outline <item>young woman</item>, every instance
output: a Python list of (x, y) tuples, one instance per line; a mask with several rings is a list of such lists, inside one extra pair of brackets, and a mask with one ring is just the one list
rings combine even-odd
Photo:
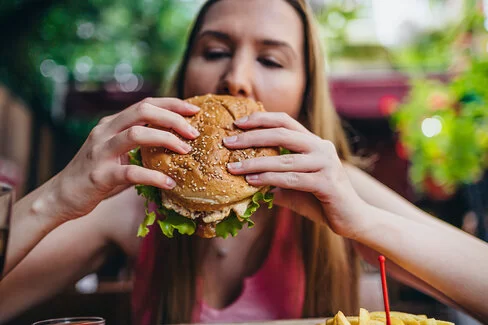
[[(137, 227), (143, 216), (143, 203), (132, 187), (136, 183), (171, 189), (175, 182), (164, 174), (123, 163), (127, 151), (142, 144), (164, 146), (183, 155), (188, 150), (180, 139), (166, 132), (142, 126), (149, 123), (173, 129), (186, 139), (198, 137), (181, 116), (193, 114), (198, 110), (175, 98), (149, 98), (101, 121), (93, 130), (78, 154), (60, 174), (16, 204), (7, 267), (10, 271), (0, 285), (0, 295), (10, 297), (0, 300), (0, 322), (60, 290), (101, 265), (114, 245), (122, 247), (128, 255), (137, 258), (134, 303), (134, 324), (171, 323), (198, 321), (207, 322), (328, 316), (340, 310), (350, 314), (357, 313), (359, 273), (355, 253), (374, 263), (378, 252), (388, 257), (392, 275), (444, 302), (461, 308), (479, 319), (488, 319), (485, 298), (488, 282), (482, 270), (488, 269), (487, 245), (424, 213), (354, 166), (340, 122), (330, 101), (320, 43), (311, 12), (304, 0), (210, 0), (202, 8), (189, 38), (187, 49), (176, 77), (172, 95), (181, 98), (211, 93), (250, 97), (262, 102), (268, 112), (255, 114), (235, 123), (247, 132), (223, 142), (229, 149), (259, 146), (283, 146), (296, 154), (243, 161), (241, 166), (228, 166), (230, 172), (246, 176), (250, 184), (275, 186), (275, 209), (257, 211), (255, 228), (242, 230), (236, 238), (203, 240), (193, 237), (166, 239), (154, 230), (144, 241), (135, 237)], [(34, 249), (19, 263), (35, 244)]]

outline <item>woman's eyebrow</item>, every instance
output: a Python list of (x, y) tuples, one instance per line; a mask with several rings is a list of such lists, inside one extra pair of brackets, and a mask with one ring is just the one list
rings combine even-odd
[(257, 42), (265, 46), (276, 47), (284, 48), (285, 49), (291, 52), (294, 57), (296, 58), (297, 56), (297, 54), (293, 48), (288, 42), (274, 39), (263, 39)]
[(227, 42), (229, 42), (232, 40), (229, 34), (227, 34), (223, 32), (212, 30), (205, 30), (198, 34), (197, 38), (200, 39), (205, 37), (208, 36)]

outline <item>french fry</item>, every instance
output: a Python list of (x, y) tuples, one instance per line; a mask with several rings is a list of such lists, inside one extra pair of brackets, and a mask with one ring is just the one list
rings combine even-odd
[(359, 325), (359, 317), (355, 316), (349, 316), (345, 317), (347, 318), (351, 325)]
[[(317, 325), (386, 325), (386, 313), (381, 311), (370, 312), (364, 308), (360, 308), (359, 315), (358, 317), (352, 316), (346, 316), (340, 311), (336, 314), (334, 318), (329, 319), (326, 323), (318, 324)], [(425, 315), (416, 315), (403, 312), (398, 312), (392, 311), (390, 314), (391, 325), (455, 325), (454, 323), (436, 320), (433, 318), (429, 318)]]
[(340, 311), (336, 314), (335, 319), (336, 317), (336, 325), (351, 325), (350, 323), (344, 314)]
[[(390, 316), (391, 324), (392, 325), (404, 325), (407, 323), (405, 323), (399, 318), (394, 316)], [(379, 321), (383, 324), (386, 324), (386, 317), (380, 317), (377, 315), (371, 317), (373, 318), (371, 319)]]
[[(357, 316), (346, 316), (346, 319), (349, 321), (350, 325), (359, 325), (359, 321)], [(334, 325), (335, 323), (334, 324), (335, 316), (334, 318), (330, 318), (326, 320), (325, 325)], [(315, 324), (318, 325), (324, 325), (324, 323), (320, 323), (322, 324)]]
[[(425, 319), (421, 316), (413, 315), (414, 314), (409, 314), (401, 312), (396, 312), (392, 311), (394, 312), (390, 312), (390, 318), (394, 317), (400, 320), (406, 324), (404, 325), (419, 325), (418, 320)], [(375, 311), (377, 312), (371, 312), (370, 315), (371, 319), (379, 319), (386, 320), (386, 316), (385, 312)]]
[(358, 325), (369, 325), (370, 317), (369, 313), (366, 309), (362, 308), (360, 308), (359, 315), (359, 320)]
[(423, 320), (420, 321), (420, 325), (437, 325), (437, 323), (435, 319), (434, 318), (431, 318)]

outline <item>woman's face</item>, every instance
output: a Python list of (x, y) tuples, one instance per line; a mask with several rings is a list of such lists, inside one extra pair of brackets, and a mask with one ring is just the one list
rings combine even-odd
[(202, 27), (197, 36), (188, 63), (185, 77), (184, 98), (208, 93), (227, 94), (252, 98), (262, 102), (267, 111), (276, 112), (285, 112), (294, 118), (298, 117), (305, 88), (305, 73), (303, 27), (300, 18), (292, 7), (283, 0), (222, 0), (211, 6), (206, 15)]

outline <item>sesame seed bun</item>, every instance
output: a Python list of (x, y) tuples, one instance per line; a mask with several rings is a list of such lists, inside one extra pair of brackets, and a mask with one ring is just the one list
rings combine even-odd
[[(250, 148), (242, 150), (229, 150), (223, 144), (223, 138), (243, 132), (234, 125), (234, 121), (255, 112), (264, 111), (263, 105), (250, 99), (223, 95), (210, 95), (198, 96), (185, 100), (201, 108), (199, 112), (193, 116), (185, 118), (201, 133), (199, 137), (187, 142), (192, 146), (192, 150), (186, 155), (177, 154), (167, 149), (160, 147), (147, 147), (141, 148), (141, 154), (143, 165), (148, 168), (161, 171), (174, 179), (178, 185), (170, 191), (162, 190), (163, 205), (174, 210), (182, 215), (199, 221), (199, 230), (202, 223), (214, 225), (229, 215), (232, 208), (238, 216), (243, 214), (252, 196), (259, 191), (265, 192), (268, 188), (256, 187), (249, 185), (243, 176), (236, 176), (229, 173), (227, 167), (228, 163), (235, 162), (256, 157), (280, 155), (278, 148)], [(199, 234), (208, 233), (203, 237), (214, 237), (205, 228)]]

